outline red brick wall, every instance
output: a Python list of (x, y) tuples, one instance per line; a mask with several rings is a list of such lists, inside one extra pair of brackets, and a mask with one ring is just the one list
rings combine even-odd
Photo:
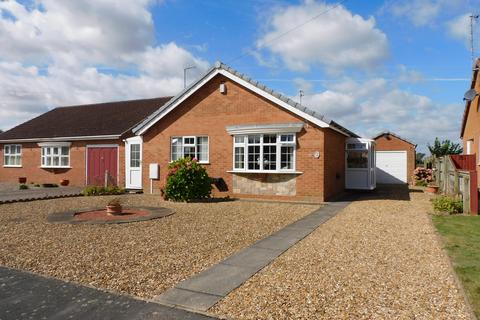
[(383, 135), (375, 139), (376, 145), (376, 151), (407, 151), (407, 178), (409, 183), (412, 183), (412, 178), (413, 172), (416, 166), (416, 161), (415, 159), (416, 155), (415, 146), (409, 143), (394, 136), (390, 135)]
[[(160, 163), (161, 180), (154, 182), (154, 189), (159, 190), (163, 185), (170, 157), (170, 140), (171, 136), (200, 135), (208, 135), (210, 148), (209, 152), (210, 164), (205, 165), (210, 176), (224, 179), (230, 191), (224, 192), (215, 192), (220, 196), (231, 195), (232, 189), (232, 173), (226, 172), (233, 169), (232, 150), (233, 138), (226, 132), (226, 126), (230, 125), (305, 122), (305, 120), (284, 110), (267, 100), (242, 87), (222, 76), (217, 76), (199, 90), (191, 97), (147, 131), (144, 137), (143, 154), (143, 182), (145, 191), (149, 189), (148, 170), (148, 163)], [(303, 130), (297, 134), (296, 170), (303, 173), (298, 175), (297, 182), (296, 198), (323, 200), (325, 195), (324, 188), (324, 138), (331, 129), (323, 129), (307, 124)], [(343, 140), (332, 134), (328, 134), (328, 138), (333, 137), (328, 148), (335, 149), (344, 150)], [(328, 187), (333, 186), (333, 190), (328, 190), (328, 196), (334, 195), (343, 185), (343, 177), (341, 182), (334, 181), (329, 174)], [(341, 171), (342, 178), (344, 173), (343, 163), (337, 167), (332, 163), (341, 153), (336, 153), (332, 158), (330, 166)], [(227, 88), (227, 94), (220, 94), (219, 89), (220, 83), (225, 83)], [(322, 155), (317, 159), (312, 155), (317, 151)]]
[(118, 140), (108, 141), (80, 141), (72, 142), (70, 149), (70, 169), (46, 169), (40, 168), (41, 162), (41, 148), (35, 143), (22, 143), (22, 168), (9, 168), (3, 167), (4, 160), (3, 155), (4, 149), (2, 144), (0, 144), (0, 182), (18, 182), (18, 177), (27, 177), (27, 183), (59, 183), (61, 179), (66, 179), (70, 180), (70, 185), (77, 186), (84, 186), (86, 183), (86, 145), (103, 144), (119, 144), (119, 185), (124, 187), (124, 145), (122, 141)]
[(325, 130), (325, 144), (324, 148), (325, 166), (325, 177), (324, 182), (325, 196), (326, 200), (329, 200), (342, 192), (345, 188), (345, 143), (346, 137), (338, 132), (331, 130)]

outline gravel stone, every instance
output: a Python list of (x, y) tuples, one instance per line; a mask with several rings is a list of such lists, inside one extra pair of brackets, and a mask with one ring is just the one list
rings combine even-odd
[(470, 310), (455, 280), (452, 269), (429, 217), (431, 206), (428, 195), (411, 190), (408, 197), (408, 192), (398, 197), (386, 194), (387, 198), (368, 196), (354, 202), (333, 218), (320, 227), (234, 291), (208, 311), (222, 317), (237, 319), (471, 319)]
[(121, 197), (125, 206), (162, 206), (176, 210), (174, 215), (156, 220), (118, 225), (77, 225), (49, 224), (46, 220), (50, 213), (76, 209), (80, 210), (105, 205), (112, 196), (69, 198), (0, 205), (0, 265), (26, 270), (104, 289), (149, 298), (160, 294), (177, 283), (219, 262), (232, 254), (315, 210), (318, 206), (281, 203), (231, 202), (209, 203), (175, 203), (162, 201), (159, 196), (143, 195), (126, 195)]

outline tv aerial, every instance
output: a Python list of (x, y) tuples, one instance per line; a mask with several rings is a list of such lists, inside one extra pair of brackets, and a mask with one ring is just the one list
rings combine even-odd
[(469, 102), (472, 101), (478, 94), (478, 93), (475, 89), (471, 89), (467, 91), (464, 95), (463, 101), (464, 100)]

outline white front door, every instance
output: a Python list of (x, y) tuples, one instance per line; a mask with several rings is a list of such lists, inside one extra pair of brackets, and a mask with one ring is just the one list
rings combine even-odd
[(126, 189), (142, 189), (142, 137), (133, 137), (125, 140), (125, 160), (126, 176)]
[(403, 184), (407, 183), (407, 151), (376, 151), (376, 169), (377, 183), (382, 184)]

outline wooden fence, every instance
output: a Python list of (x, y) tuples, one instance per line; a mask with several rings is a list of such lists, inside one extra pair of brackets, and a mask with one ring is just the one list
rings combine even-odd
[(475, 155), (450, 155), (439, 158), (436, 158), (434, 162), (434, 178), (439, 187), (440, 192), (447, 195), (458, 196), (463, 200), (464, 213), (469, 213), (473, 215), (478, 215), (478, 198), (477, 175), (475, 164)]

